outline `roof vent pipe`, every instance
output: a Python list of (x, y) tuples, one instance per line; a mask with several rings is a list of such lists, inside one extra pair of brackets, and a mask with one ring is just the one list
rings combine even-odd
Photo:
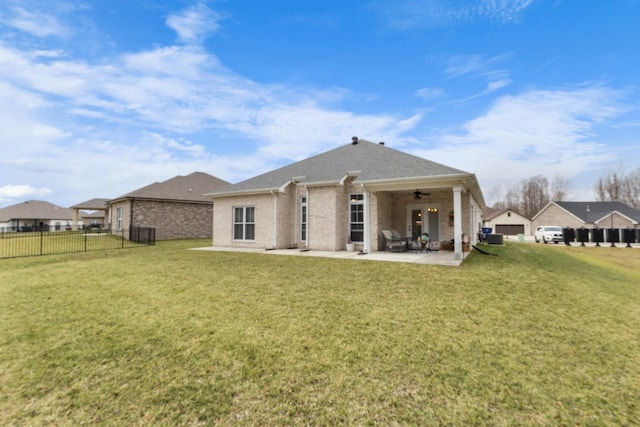
[(386, 142), (382, 141), (378, 143), (380, 144), (378, 145), (383, 145), (384, 147), (385, 143)]
[(352, 145), (357, 145), (358, 143), (358, 138), (357, 136), (353, 136), (352, 139)]

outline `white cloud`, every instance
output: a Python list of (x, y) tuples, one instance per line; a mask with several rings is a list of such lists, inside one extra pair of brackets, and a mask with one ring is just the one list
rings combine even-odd
[(438, 98), (445, 96), (445, 91), (441, 88), (421, 88), (416, 91), (416, 96), (426, 100), (430, 100)]
[(5, 204), (10, 204), (21, 200), (33, 198), (39, 198), (45, 196), (51, 192), (51, 190), (47, 188), (36, 188), (28, 184), (24, 184), (22, 185), (7, 185), (0, 187), (0, 203)]
[(501, 79), (503, 80), (493, 81), (488, 83), (485, 89), (473, 95), (467, 97), (463, 99), (453, 101), (450, 103), (461, 103), (465, 102), (484, 96), (488, 95), (507, 86), (511, 84), (511, 80), (507, 79)]
[(620, 104), (621, 94), (610, 88), (597, 85), (555, 90), (534, 90), (517, 95), (500, 97), (492, 106), (487, 113), (465, 124), (462, 133), (443, 135), (433, 139), (438, 144), (434, 149), (415, 151), (419, 155), (448, 164), (454, 159), (458, 168), (475, 172), (486, 189), (502, 183), (516, 182), (539, 174), (550, 177), (560, 174), (568, 178), (587, 172), (612, 159), (612, 154), (606, 152), (601, 144), (593, 141), (599, 126), (606, 120), (621, 114), (623, 110)]
[[(4, 130), (0, 138), (1, 147), (20, 147), (11, 157), (0, 160), (2, 176), (34, 186), (52, 188), (51, 196), (58, 204), (69, 205), (94, 197), (115, 197), (152, 182), (195, 171), (204, 171), (231, 181), (244, 179), (280, 165), (349, 142), (352, 135), (401, 142), (403, 134), (417, 125), (421, 115), (398, 116), (392, 115), (356, 114), (330, 106), (348, 98), (361, 97), (342, 88), (321, 89), (259, 84), (224, 68), (216, 57), (194, 44), (161, 47), (93, 61), (75, 59), (60, 50), (36, 50), (18, 49), (0, 41), (0, 125)], [(228, 140), (235, 140), (245, 148), (229, 148)], [(224, 140), (226, 156), (215, 154)], [(201, 132), (211, 135), (206, 142), (197, 140)], [(213, 136), (219, 134), (226, 136), (218, 140)]]
[(465, 75), (483, 75), (495, 79), (497, 74), (504, 74), (504, 71), (495, 71), (494, 68), (497, 64), (503, 63), (511, 57), (511, 54), (507, 53), (488, 57), (478, 54), (464, 55), (454, 55), (447, 59), (444, 72), (448, 77), (459, 77)]
[(21, 7), (16, 7), (10, 10), (12, 12), (11, 16), (7, 17), (3, 20), (5, 24), (23, 32), (37, 37), (64, 36), (68, 35), (68, 31), (66, 27), (58, 21), (56, 17), (36, 11), (28, 11)]
[(176, 31), (180, 40), (184, 42), (195, 42), (199, 41), (204, 37), (215, 32), (220, 28), (218, 22), (223, 19), (223, 15), (208, 8), (205, 4), (199, 3), (185, 10), (178, 14), (172, 15), (167, 18), (166, 23), (169, 27)]
[(370, 3), (370, 9), (384, 18), (390, 27), (398, 29), (406, 29), (418, 27), (436, 28), (441, 27), (449, 27), (484, 20), (500, 22), (511, 22), (518, 21), (526, 9), (532, 4), (535, 0), (479, 0), (475, 1), (459, 0), (375, 0)]

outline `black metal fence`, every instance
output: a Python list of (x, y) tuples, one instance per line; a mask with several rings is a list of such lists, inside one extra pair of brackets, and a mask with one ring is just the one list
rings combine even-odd
[(78, 231), (48, 231), (12, 232), (0, 231), (0, 258), (10, 258), (69, 253), (141, 247), (155, 245), (155, 228), (145, 227), (133, 227), (117, 231), (104, 230), (93, 228), (88, 228)]
[(580, 228), (576, 229), (568, 228), (563, 228), (563, 237), (565, 245), (570, 245), (573, 243), (577, 243), (583, 246), (587, 243), (595, 243), (595, 246), (609, 245), (613, 247), (619, 245), (629, 247), (633, 244), (640, 243), (640, 230), (628, 228), (609, 228), (605, 229), (601, 228)]

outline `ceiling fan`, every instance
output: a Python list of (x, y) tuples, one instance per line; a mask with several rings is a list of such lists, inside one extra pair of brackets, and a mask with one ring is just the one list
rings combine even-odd
[(422, 193), (418, 188), (414, 193), (414, 199), (416, 200), (420, 200), (422, 197), (422, 195), (428, 196), (431, 194), (427, 193)]

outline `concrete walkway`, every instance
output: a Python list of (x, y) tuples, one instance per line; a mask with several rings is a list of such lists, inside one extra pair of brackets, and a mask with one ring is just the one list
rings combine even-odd
[[(450, 251), (433, 251), (429, 253), (411, 251), (403, 252), (374, 252), (367, 254), (360, 254), (359, 252), (335, 251), (323, 251), (292, 249), (276, 249), (272, 250), (243, 248), (215, 247), (205, 247), (203, 248), (195, 248), (194, 250), (226, 252), (262, 253), (272, 255), (321, 257), (343, 259), (348, 259), (360, 261), (380, 261), (435, 265), (454, 266), (460, 266), (463, 261), (454, 259), (454, 253)], [(469, 254), (463, 253), (465, 259)]]

